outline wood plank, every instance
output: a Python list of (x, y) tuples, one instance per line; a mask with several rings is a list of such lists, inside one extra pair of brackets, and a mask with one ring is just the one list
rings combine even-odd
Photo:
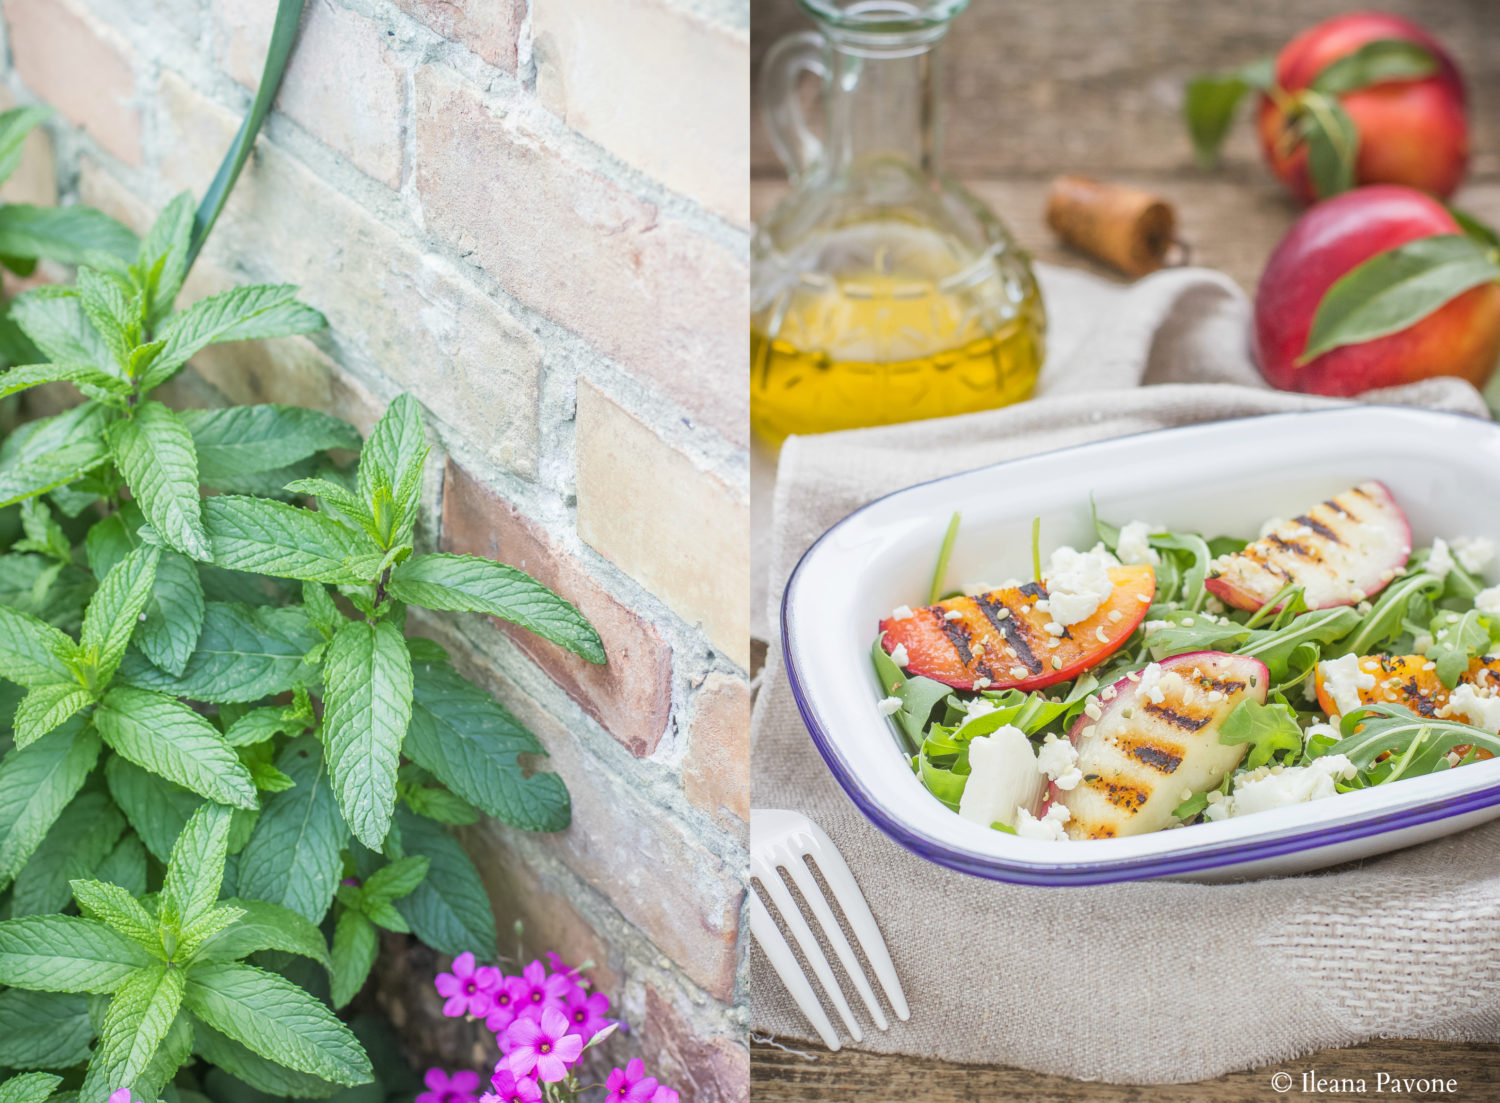
[[(751, 1094), (756, 1103), (816, 1103), (911, 1100), (926, 1103), (976, 1103), (1007, 1099), (1025, 1099), (1032, 1103), (1262, 1103), (1277, 1096), (1271, 1078), (1279, 1072), (1292, 1077), (1287, 1097), (1380, 1098), (1392, 1093), (1389, 1084), (1376, 1096), (1376, 1073), (1383, 1072), (1399, 1077), (1458, 1079), (1457, 1091), (1451, 1094), (1394, 1093), (1409, 1098), (1494, 1099), (1500, 1096), (1500, 1047), (1480, 1044), (1451, 1044), (1391, 1039), (1338, 1050), (1325, 1050), (1291, 1061), (1191, 1084), (1159, 1085), (1121, 1085), (1082, 1081), (1012, 1068), (968, 1066), (911, 1057), (811, 1048), (812, 1060), (761, 1042), (751, 1044)], [(1365, 1091), (1336, 1095), (1302, 1091), (1302, 1075), (1312, 1069), (1319, 1078), (1365, 1079)]]
[[(944, 46), (947, 166), (961, 176), (1049, 176), (1059, 171), (1200, 178), (1180, 117), (1182, 85), (1192, 75), (1273, 54), (1296, 32), (1351, 7), (1347, 0), (1260, 0), (1254, 3), (1206, 3), (1201, 0), (978, 0), (964, 13)], [(1392, 0), (1379, 8), (1408, 16), (1431, 30), (1453, 53), (1468, 82), (1473, 131), (1472, 179), (1500, 177), (1500, 18), (1488, 0)], [(751, 17), (753, 65), (778, 36), (812, 25), (791, 0), (754, 0)], [(752, 166), (755, 175), (779, 175), (780, 170), (757, 116), (752, 121)], [(1228, 151), (1230, 164), (1259, 166), (1259, 154), (1248, 125), (1238, 126)]]

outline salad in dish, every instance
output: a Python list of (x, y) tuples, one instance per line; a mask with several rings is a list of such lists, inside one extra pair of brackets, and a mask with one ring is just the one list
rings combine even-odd
[(1087, 550), (1057, 547), (1043, 563), (1038, 524), (1033, 525), (1031, 578), (942, 590), (960, 519), (955, 515), (942, 545), (927, 605), (900, 605), (881, 621), (871, 653), (881, 692), (876, 708), (887, 718), (926, 791), (967, 820), (1024, 837), (1056, 840), (1118, 837), (1236, 817), (1456, 767), (1500, 754), (1500, 588), (1483, 581), (1496, 552), (1492, 541), (1455, 536), (1413, 553), (1407, 516), (1384, 485), (1367, 481), (1283, 519), (1268, 520), (1254, 539), (1171, 532), (1138, 520), (1116, 527), (1093, 516), (1098, 542)]

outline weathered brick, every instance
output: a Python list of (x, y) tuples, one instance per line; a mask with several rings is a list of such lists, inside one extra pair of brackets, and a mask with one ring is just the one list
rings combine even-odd
[(711, 24), (693, 14), (658, 0), (533, 0), (532, 23), (539, 97), (573, 128), (670, 187), (741, 223), (749, 222), (749, 35)]
[(525, 15), (525, 0), (394, 0), (400, 8), (448, 41), (458, 42), (488, 62), (511, 73), (516, 73), (518, 32)]
[(646, 1066), (650, 1074), (678, 1090), (683, 1098), (699, 1103), (749, 1103), (749, 1050), (739, 1039), (720, 1034), (701, 1037), (691, 1027), (692, 1008), (680, 1009), (649, 984), (646, 991), (646, 1022), (650, 1028), (641, 1032)]
[[(50, 206), (57, 202), (56, 162), (51, 137), (45, 128), (39, 126), (32, 131), (23, 142), (21, 159), (12, 175), (0, 188), (0, 201), (8, 203), (23, 203)], [(7, 110), (16, 106), (15, 98), (8, 91), (0, 90), (0, 110)]]
[[(386, 27), (335, 3), (310, 3), (275, 102), (276, 108), (372, 177), (396, 188), (401, 180), (403, 141), (401, 124), (405, 108), (405, 79), (401, 62), (387, 43)], [(221, 62), (231, 76), (253, 92), (258, 87), (275, 17), (276, 5), (252, 0), (215, 0), (213, 9)]]
[(749, 520), (748, 503), (720, 478), (704, 472), (590, 384), (579, 381), (575, 440), (578, 492), (578, 530), (583, 539), (668, 604), (684, 621), (701, 624), (710, 641), (739, 665), (748, 669)]
[(750, 740), (749, 736), (750, 698), (749, 686), (745, 680), (720, 674), (710, 674), (699, 689), (689, 732), (689, 749), (683, 765), (683, 789), (689, 800), (696, 806), (719, 819), (726, 826), (742, 833), (748, 820), (750, 796)]
[[(582, 742), (532, 700), (487, 667), (467, 666), (457, 657), (466, 675), (489, 687), (542, 742), (550, 757), (547, 765), (564, 779), (572, 799), (572, 823), (565, 832), (534, 836), (537, 842), (574, 870), (713, 998), (729, 1002), (734, 994), (740, 918), (745, 892), (742, 874), (705, 849), (680, 825), (613, 768), (584, 751)], [(514, 830), (496, 826), (503, 838)]]
[(98, 209), (113, 217), (139, 234), (148, 230), (154, 216), (150, 207), (116, 178), (93, 157), (85, 155), (78, 159), (78, 189), (80, 202)]
[(616, 739), (638, 756), (652, 754), (665, 730), (671, 707), (671, 650), (657, 631), (601, 588), (576, 559), (557, 546), (509, 503), (450, 460), (445, 473), (441, 546), (446, 551), (484, 556), (520, 567), (576, 605), (600, 633), (609, 662), (594, 665), (516, 626), (497, 621), (513, 641)]
[(748, 271), (743, 262), (723, 247), (667, 217), (555, 148), (518, 113), (491, 113), (479, 92), (444, 67), (424, 64), (416, 72), (416, 182), (426, 225), (449, 239), (525, 303), (583, 336), (732, 441), (748, 440), (748, 389), (739, 382), (748, 376)]
[(128, 46), (109, 28), (73, 0), (5, 0), (4, 11), (9, 30), (10, 52), (17, 73), (30, 90), (56, 108), (65, 118), (91, 135), (106, 151), (133, 165), (142, 164), (141, 119), (136, 100), (136, 80)]
[[(431, 410), (495, 463), (526, 477), (536, 476), (542, 351), (535, 337), (499, 306), (434, 256), (426, 255), (284, 151), (262, 139), (208, 244), (206, 255), (227, 264), (235, 257), (253, 257), (280, 278), (302, 285), (301, 297), (325, 313), (339, 343), (359, 348), (392, 380), (413, 392)], [(163, 173), (181, 187), (213, 170), (196, 150), (222, 148), (217, 140), (238, 125), (233, 116), (198, 94), (170, 70), (162, 75), (159, 97), (174, 152), (163, 157)]]
[(345, 419), (367, 436), (384, 407), (356, 380), (306, 338), (294, 337), (211, 345), (194, 356), (190, 366), (235, 404), (276, 403), (303, 406)]

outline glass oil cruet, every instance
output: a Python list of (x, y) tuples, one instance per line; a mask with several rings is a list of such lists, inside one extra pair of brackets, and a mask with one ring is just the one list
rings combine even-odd
[[(1044, 353), (1045, 313), (1028, 260), (988, 208), (938, 169), (940, 128), (937, 74), (940, 40), (969, 0), (798, 0), (820, 29), (787, 36), (768, 51), (760, 73), (763, 113), (770, 138), (790, 177), (792, 190), (757, 226), (752, 247), (751, 350), (752, 423), (759, 436), (775, 445), (787, 436), (950, 415), (1002, 406), (1030, 396)], [(822, 80), (823, 138), (808, 127), (796, 89), (806, 73)]]

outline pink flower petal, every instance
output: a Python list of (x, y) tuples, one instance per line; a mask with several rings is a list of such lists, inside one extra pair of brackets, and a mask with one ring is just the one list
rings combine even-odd
[(516, 1047), (506, 1057), (506, 1061), (509, 1071), (517, 1078), (528, 1075), (536, 1068), (537, 1060), (536, 1051), (530, 1047)]
[(479, 1075), (472, 1070), (464, 1069), (453, 1074), (449, 1081), (450, 1090), (471, 1094), (479, 1087), (480, 1081)]
[(533, 1047), (538, 1043), (546, 1039), (546, 1035), (542, 1026), (535, 1021), (525, 1018), (519, 1018), (510, 1025), (507, 1031), (507, 1038), (513, 1046), (522, 1046)]
[(424, 1082), (429, 1089), (439, 1092), (443, 1091), (448, 1085), (448, 1075), (442, 1068), (433, 1067), (428, 1069), (424, 1076)]
[(464, 1016), (467, 1008), (467, 999), (461, 995), (454, 995), (445, 1001), (443, 1008), (443, 1013), (446, 1017), (455, 1018)]
[(554, 1041), (563, 1037), (568, 1032), (568, 1022), (566, 1017), (558, 1008), (551, 1006), (547, 1006), (542, 1010), (541, 1023), (541, 1029), (549, 1038)]
[(437, 992), (444, 997), (449, 997), (459, 994), (463, 988), (463, 982), (457, 977), (448, 973), (438, 973), (434, 981)]
[(536, 1065), (537, 1078), (544, 1083), (554, 1083), (563, 1080), (567, 1074), (567, 1065), (553, 1053), (540, 1055)]
[(473, 953), (466, 951), (455, 958), (452, 964), (452, 972), (460, 978), (466, 979), (474, 972), (475, 960)]
[(584, 1040), (581, 1036), (570, 1034), (556, 1041), (554, 1048), (554, 1052), (559, 1059), (571, 1065), (578, 1060), (584, 1046)]

